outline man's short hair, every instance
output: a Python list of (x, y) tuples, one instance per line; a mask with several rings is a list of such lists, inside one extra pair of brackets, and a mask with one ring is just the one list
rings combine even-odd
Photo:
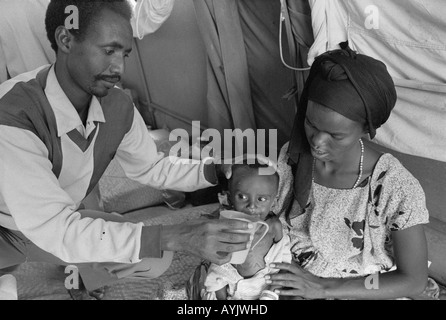
[(128, 0), (51, 0), (46, 12), (45, 23), (47, 35), (53, 49), (57, 53), (58, 48), (55, 38), (55, 31), (60, 26), (64, 26), (66, 20), (70, 13), (65, 13), (66, 8), (69, 6), (75, 6), (78, 10), (79, 16), (78, 29), (70, 29), (70, 31), (78, 41), (83, 41), (87, 34), (89, 27), (96, 21), (103, 9), (108, 9), (120, 15), (130, 21), (133, 10)]

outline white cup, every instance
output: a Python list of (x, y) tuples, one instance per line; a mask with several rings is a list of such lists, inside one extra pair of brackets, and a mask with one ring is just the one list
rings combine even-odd
[(0, 276), (0, 300), (18, 300), (17, 286), (17, 282), (15, 277), (13, 275), (9, 274), (4, 274), (6, 275)]
[(234, 264), (240, 264), (244, 263), (248, 255), (249, 251), (255, 247), (265, 236), (269, 230), (269, 225), (265, 222), (257, 219), (252, 216), (243, 213), (238, 211), (228, 210), (222, 210), (220, 213), (220, 219), (232, 219), (244, 221), (249, 222), (254, 224), (254, 228), (247, 230), (237, 230), (232, 232), (243, 233), (248, 233), (253, 236), (260, 227), (265, 226), (265, 230), (261, 236), (255, 244), (252, 244), (252, 241), (248, 243), (248, 247), (247, 249), (235, 252), (232, 253), (232, 257), (229, 263)]

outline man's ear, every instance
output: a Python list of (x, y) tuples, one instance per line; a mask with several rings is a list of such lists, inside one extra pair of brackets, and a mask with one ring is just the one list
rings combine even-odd
[(56, 42), (58, 46), (58, 49), (65, 53), (69, 53), (71, 49), (74, 38), (74, 37), (65, 26), (58, 26), (55, 32), (55, 36)]

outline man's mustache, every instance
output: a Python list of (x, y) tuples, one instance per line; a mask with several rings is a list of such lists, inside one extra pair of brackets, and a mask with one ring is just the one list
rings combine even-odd
[(96, 80), (103, 80), (108, 82), (115, 83), (121, 81), (121, 76), (118, 75), (114, 76), (107, 76), (99, 75), (101, 76), (96, 76)]

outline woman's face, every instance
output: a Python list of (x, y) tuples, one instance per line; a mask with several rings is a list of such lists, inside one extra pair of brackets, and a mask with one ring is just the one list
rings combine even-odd
[(361, 123), (354, 121), (322, 105), (316, 103), (308, 100), (308, 104), (305, 121), (305, 130), (308, 141), (311, 147), (311, 154), (317, 159), (325, 162), (332, 161), (341, 160), (345, 153), (357, 144), (358, 140), (365, 134), (364, 127)]

